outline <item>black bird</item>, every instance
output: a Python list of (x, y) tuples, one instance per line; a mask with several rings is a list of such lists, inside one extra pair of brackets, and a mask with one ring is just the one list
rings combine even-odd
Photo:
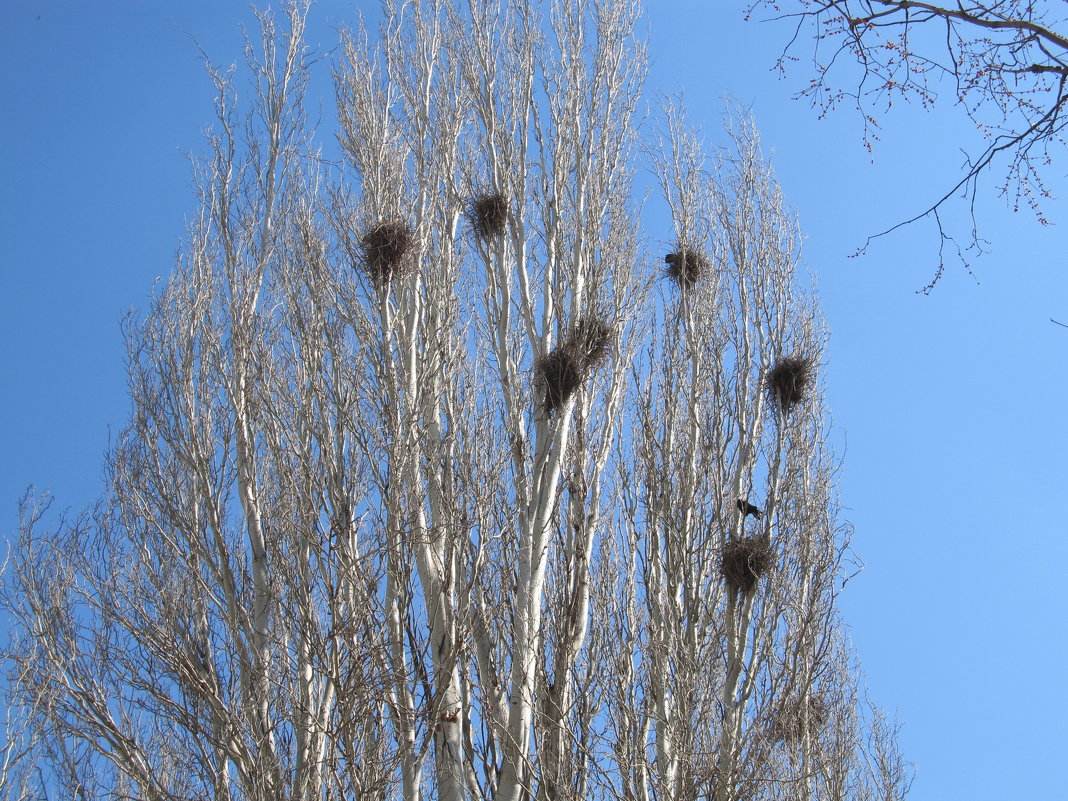
[(743, 518), (751, 513), (758, 520), (762, 519), (763, 512), (758, 508), (747, 501), (748, 500), (738, 499), (736, 505), (739, 511), (743, 514)]

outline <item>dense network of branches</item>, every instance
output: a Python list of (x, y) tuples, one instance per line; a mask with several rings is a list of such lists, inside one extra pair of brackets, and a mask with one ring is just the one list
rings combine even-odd
[[(343, 167), (327, 172), (303, 110), (309, 58), (301, 38), (307, 7), (288, 5), (283, 31), (263, 15), (262, 38), (250, 47), (251, 91), (236, 91), (230, 71), (216, 71), (219, 119), (196, 175), (200, 206), (168, 284), (127, 330), (131, 418), (108, 456), (108, 491), (92, 511), (56, 522), (28, 497), (0, 597), (14, 627), (3, 654), (14, 722), (0, 780), (8, 798), (475, 801), (899, 799), (908, 785), (891, 726), (864, 704), (836, 608), (849, 529), (838, 517), (818, 366), (826, 335), (811, 293), (796, 273), (799, 235), (747, 119), (735, 119), (725, 150), (710, 155), (670, 106), (653, 141), (641, 143), (636, 119), (646, 64), (631, 0), (386, 3), (381, 35), (347, 32), (334, 70)], [(644, 231), (633, 181), (640, 149), (662, 184), (674, 230)], [(700, 281), (672, 280), (644, 241), (683, 242), (701, 258)], [(767, 381), (782, 354), (805, 354), (810, 371), (774, 396)]]

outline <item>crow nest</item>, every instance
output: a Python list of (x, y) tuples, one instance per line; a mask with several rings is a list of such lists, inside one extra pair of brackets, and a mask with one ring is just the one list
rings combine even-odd
[(569, 332), (567, 343), (576, 353), (585, 370), (590, 371), (595, 369), (609, 358), (615, 338), (615, 333), (611, 325), (595, 316), (585, 316), (579, 318)]
[(720, 571), (728, 583), (746, 592), (751, 591), (760, 577), (769, 569), (773, 560), (773, 553), (768, 539), (763, 534), (728, 540), (723, 550)]
[(769, 732), (773, 740), (794, 743), (800, 740), (806, 731), (810, 735), (815, 736), (827, 723), (829, 711), (827, 703), (818, 695), (810, 695), (807, 700), (807, 704), (800, 699), (795, 699), (784, 704), (776, 715)]
[(777, 401), (784, 410), (788, 410), (798, 403), (804, 400), (814, 377), (814, 363), (809, 357), (782, 357), (768, 372), (765, 379), (767, 389), (773, 400)]
[(471, 201), (467, 214), (476, 237), (485, 240), (502, 235), (505, 231), (509, 209), (508, 199), (500, 193), (480, 193)]
[(386, 286), (391, 280), (403, 277), (410, 266), (410, 260), (405, 260), (414, 243), (414, 234), (405, 223), (395, 220), (385, 220), (373, 224), (360, 239), (362, 253), (361, 266), (373, 284), (377, 287)]
[(538, 383), (544, 387), (544, 408), (550, 415), (562, 408), (581, 385), (586, 373), (581, 359), (577, 353), (565, 344), (555, 348), (537, 362), (535, 368)]
[(564, 342), (539, 360), (535, 366), (536, 382), (544, 388), (544, 408), (551, 415), (563, 407), (591, 373), (595, 369), (609, 357), (615, 334), (610, 324), (593, 316), (579, 317), (570, 330)]
[(707, 259), (695, 250), (684, 247), (679, 247), (678, 251), (667, 254), (664, 259), (668, 266), (666, 270), (666, 275), (676, 283), (680, 289), (691, 289), (701, 277), (708, 267)]

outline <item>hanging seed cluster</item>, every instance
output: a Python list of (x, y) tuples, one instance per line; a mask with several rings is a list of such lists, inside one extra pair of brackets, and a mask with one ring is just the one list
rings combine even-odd
[(723, 550), (720, 571), (728, 583), (746, 592), (751, 591), (760, 577), (769, 569), (773, 560), (773, 553), (767, 538), (761, 535), (728, 540)]
[(472, 200), (467, 215), (476, 237), (483, 240), (487, 240), (502, 235), (505, 231), (508, 217), (509, 207), (508, 199), (500, 193), (481, 193)]
[(535, 366), (536, 382), (544, 388), (543, 404), (546, 411), (551, 415), (563, 407), (591, 373), (610, 357), (614, 334), (611, 325), (593, 316), (580, 317), (570, 330), (564, 342), (538, 361)]
[(780, 359), (768, 372), (765, 380), (767, 389), (773, 400), (780, 404), (782, 409), (787, 410), (804, 400), (814, 378), (814, 365), (811, 359), (804, 357), (789, 357)]
[(365, 232), (360, 241), (362, 253), (362, 268), (376, 288), (386, 286), (393, 280), (403, 277), (410, 267), (410, 260), (406, 259), (414, 243), (414, 235), (410, 228), (402, 222), (395, 220), (386, 220), (374, 224)]
[(666, 270), (667, 276), (675, 282), (680, 289), (689, 289), (693, 287), (707, 269), (708, 265), (706, 259), (699, 253), (692, 249), (681, 247), (677, 251), (666, 255), (664, 261), (668, 266)]

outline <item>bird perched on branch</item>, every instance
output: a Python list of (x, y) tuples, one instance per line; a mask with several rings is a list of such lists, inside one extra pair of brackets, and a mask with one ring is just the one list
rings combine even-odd
[(762, 517), (763, 513), (760, 509), (748, 502), (748, 500), (738, 499), (736, 503), (738, 510), (743, 514), (743, 518), (751, 513), (759, 521)]

